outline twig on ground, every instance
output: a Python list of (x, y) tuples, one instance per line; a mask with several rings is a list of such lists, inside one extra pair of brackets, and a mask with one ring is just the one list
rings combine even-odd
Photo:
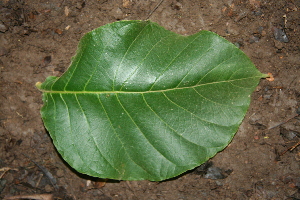
[(11, 168), (7, 167), (4, 167), (0, 169), (0, 171), (4, 171), (3, 172), (0, 176), (0, 180), (2, 178), (7, 171), (12, 170), (18, 171), (18, 169)]
[(299, 116), (299, 114), (296, 115), (291, 118), (287, 119), (287, 120), (276, 125), (272, 127), (268, 128), (268, 130), (273, 129), (281, 125), (286, 123), (291, 120)]
[(44, 167), (40, 165), (36, 162), (31, 159), (28, 155), (24, 154), (22, 154), (26, 157), (38, 167), (45, 175), (50, 181), (50, 182), (55, 189), (57, 190), (58, 188), (57, 183), (56, 185), (57, 182), (54, 176)]
[(164, 0), (160, 0), (160, 1), (149, 14), (145, 20), (148, 20), (155, 11), (162, 3)]
[(54, 199), (52, 194), (35, 194), (33, 195), (20, 195), (8, 197), (5, 197), (4, 200), (13, 200), (26, 199), (41, 200), (52, 200)]
[(129, 181), (125, 181), (126, 184), (130, 192), (132, 193), (134, 197), (138, 199), (132, 187), (130, 182)]
[(300, 141), (299, 140), (296, 144), (290, 147), (278, 155), (280, 155), (280, 156), (284, 155), (287, 151), (293, 151), (296, 147), (300, 145)]

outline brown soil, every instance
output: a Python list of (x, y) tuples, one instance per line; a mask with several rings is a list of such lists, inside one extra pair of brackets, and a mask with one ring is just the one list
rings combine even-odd
[[(232, 143), (224, 150), (211, 159), (215, 167), (222, 169), (226, 175), (213, 180), (202, 174), (208, 173), (207, 169), (188, 172), (171, 180), (160, 182), (138, 181), (107, 181), (105, 185), (103, 181), (77, 173), (68, 166), (57, 153), (48, 134), (43, 125), (39, 111), (42, 105), (41, 94), (35, 87), (35, 82), (42, 81), (49, 75), (60, 76), (70, 64), (70, 59), (75, 53), (79, 39), (87, 32), (102, 25), (119, 20), (145, 19), (160, 1), (158, 0), (89, 0), (55, 0), (51, 1), (41, 0), (2, 0), (0, 4), (0, 64), (1, 68), (0, 123), (0, 198), (17, 195), (52, 194), (55, 199), (173, 199), (300, 199), (300, 147), (299, 142), (300, 122), (296, 115), (300, 112), (299, 106), (300, 98), (300, 0), (249, 0), (245, 1), (233, 0), (206, 1), (192, 0), (164, 0), (149, 18), (170, 30), (185, 35), (189, 35), (204, 29), (215, 32), (237, 45), (250, 57), (262, 73), (272, 73), (275, 78), (273, 82), (263, 79), (253, 94), (251, 106)], [(50, 180), (36, 164), (41, 166), (56, 179), (57, 183), (53, 185)], [(291, 118), (288, 122), (274, 128), (268, 129)], [(289, 40), (283, 37), (279, 30), (284, 30)]]

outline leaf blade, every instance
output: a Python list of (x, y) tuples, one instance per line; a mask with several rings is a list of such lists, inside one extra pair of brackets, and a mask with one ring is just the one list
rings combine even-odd
[(260, 80), (264, 75), (259, 72), (247, 56), (232, 44), (215, 34), (207, 31), (202, 31), (190, 36), (182, 36), (171, 32), (150, 21), (122, 21), (103, 26), (85, 35), (80, 42), (76, 56), (72, 59), (72, 63), (68, 70), (60, 78), (54, 77), (48, 77), (45, 82), (36, 86), (43, 92), (44, 105), (41, 112), (44, 123), (51, 136), (56, 147), (64, 159), (79, 172), (103, 178), (130, 180), (140, 180), (145, 179), (157, 181), (173, 177), (199, 165), (227, 146), (232, 139), (240, 124), (246, 112), (250, 102), (250, 95)]

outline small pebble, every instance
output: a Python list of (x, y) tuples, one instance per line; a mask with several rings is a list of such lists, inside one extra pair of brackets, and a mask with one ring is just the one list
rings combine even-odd
[(251, 36), (249, 40), (250, 43), (253, 44), (251, 43), (255, 43), (259, 42), (259, 37), (253, 36)]
[(280, 127), (280, 135), (286, 140), (292, 140), (297, 136), (297, 132), (283, 128), (284, 127)]
[(115, 19), (118, 20), (122, 19), (123, 17), (123, 13), (121, 9), (119, 8), (114, 8), (111, 12)]
[(261, 16), (263, 14), (262, 11), (258, 10), (259, 11), (253, 11), (253, 14), (256, 16)]
[(224, 176), (221, 169), (217, 167), (213, 167), (213, 166), (209, 168), (208, 168), (207, 172), (204, 176), (204, 178), (208, 179), (212, 179), (214, 180), (218, 179), (222, 179), (226, 178), (225, 174)]
[(4, 32), (3, 33), (7, 31), (8, 29), (6, 25), (4, 25), (0, 20), (0, 32)]
[(48, 193), (53, 191), (53, 187), (51, 185), (47, 184), (45, 187), (45, 191), (48, 192)]
[(64, 172), (62, 169), (58, 169), (56, 172), (56, 176), (59, 177), (63, 177), (65, 173)]
[(281, 42), (285, 42), (285, 43), (289, 42), (289, 40), (285, 32), (284, 31), (284, 30), (274, 27), (273, 30), (274, 31), (274, 35), (275, 39)]

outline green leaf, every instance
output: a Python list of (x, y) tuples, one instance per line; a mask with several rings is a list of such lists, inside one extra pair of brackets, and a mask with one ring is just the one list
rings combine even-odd
[(261, 78), (267, 76), (259, 72), (247, 56), (231, 43), (214, 33), (207, 31), (201, 31), (195, 35), (183, 36), (166, 30), (157, 24), (149, 21), (121, 21), (103, 26), (88, 33), (82, 38), (79, 44), (76, 56), (72, 58), (72, 63), (68, 70), (59, 78), (55, 77), (48, 77), (44, 83), (37, 83), (37, 87), (43, 92), (43, 100), (44, 104), (41, 113), (45, 126), (49, 132), (58, 151), (67, 162), (79, 172), (97, 177), (124, 180), (140, 180), (144, 179), (158, 181), (174, 177), (203, 163), (228, 145), (243, 119), (250, 102), (250, 96)]

